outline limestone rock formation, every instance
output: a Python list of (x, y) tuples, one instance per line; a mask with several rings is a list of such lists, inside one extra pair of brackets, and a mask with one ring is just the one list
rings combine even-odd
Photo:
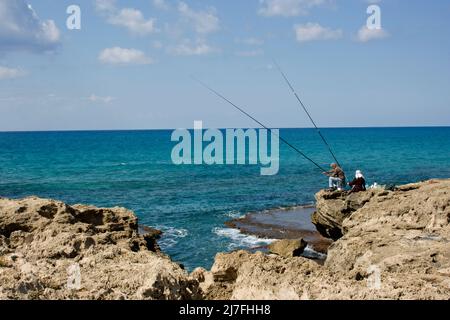
[(316, 228), (322, 236), (335, 240), (339, 239), (343, 235), (342, 226), (343, 221), (354, 212), (364, 206), (374, 195), (387, 193), (387, 191), (380, 189), (373, 189), (365, 192), (353, 193), (349, 195), (344, 191), (332, 191), (322, 190), (316, 194), (316, 210), (312, 215), (311, 219)]
[(346, 197), (342, 194), (334, 198), (325, 199), (322, 192), (317, 195), (324, 199), (321, 205), (322, 210), (329, 209), (327, 213), (328, 221), (341, 221), (336, 226), (344, 235), (329, 248), (327, 259), (324, 266), (319, 265), (310, 260), (300, 257), (287, 258), (276, 255), (270, 255), (259, 252), (253, 254), (243, 251), (217, 255), (213, 266), (210, 272), (203, 271), (201, 284), (207, 298), (214, 299), (450, 299), (450, 180), (437, 180), (403, 186), (394, 191), (378, 190)]
[(300, 256), (303, 252), (307, 244), (303, 239), (292, 239), (294, 240), (286, 239), (276, 241), (270, 244), (268, 248), (270, 253), (276, 254), (285, 257), (295, 257)]
[(122, 208), (99, 208), (81, 205), (70, 206), (58, 201), (30, 197), (20, 200), (0, 198), (0, 297), (12, 299), (196, 299), (201, 297), (198, 281), (191, 279), (181, 267), (159, 252), (156, 240), (160, 233), (154, 230), (144, 235), (138, 233), (137, 217), (130, 211)]
[(331, 245), (324, 266), (303, 257), (287, 257), (259, 252), (251, 253), (244, 251), (217, 254), (210, 272), (199, 267), (189, 275), (160, 251), (156, 241), (161, 233), (152, 230), (146, 235), (139, 235), (137, 219), (131, 211), (121, 208), (106, 209), (80, 205), (70, 206), (61, 202), (32, 197), (18, 200), (0, 198), (0, 299), (243, 299), (450, 299), (450, 180), (434, 180), (400, 187), (394, 191), (378, 190), (349, 195), (318, 192), (318, 209), (315, 215), (316, 225), (323, 226), (323, 232), (337, 240)]
[(344, 234), (342, 238), (333, 244), (325, 264), (337, 274), (356, 279), (366, 279), (370, 269), (380, 273), (382, 285), (392, 290), (391, 294), (402, 299), (406, 294), (413, 298), (415, 291), (419, 295), (450, 298), (450, 180), (433, 181), (411, 184), (403, 186), (394, 191), (388, 191), (374, 195), (365, 205), (343, 221), (342, 228)]

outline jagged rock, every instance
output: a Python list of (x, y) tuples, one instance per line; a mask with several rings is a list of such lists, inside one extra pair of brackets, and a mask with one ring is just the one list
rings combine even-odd
[(343, 276), (354, 277), (361, 276), (366, 279), (367, 270), (374, 266), (379, 269), (383, 277), (383, 284), (391, 284), (394, 288), (399, 287), (412, 290), (422, 290), (427, 287), (431, 292), (446, 292), (450, 298), (450, 283), (448, 269), (450, 265), (450, 180), (432, 180), (427, 182), (411, 184), (399, 187), (396, 191), (380, 193), (376, 195), (360, 209), (355, 212), (343, 222), (342, 228), (344, 235), (340, 240), (333, 244), (325, 264), (329, 266), (333, 266), (333, 270)]
[(208, 288), (205, 288), (206, 297), (209, 299), (232, 300), (244, 299), (257, 300), (277, 299), (286, 300), (299, 299), (302, 293), (297, 291), (298, 287), (303, 285), (302, 282), (305, 279), (301, 275), (310, 275), (316, 268), (317, 264), (307, 259), (301, 257), (291, 258), (285, 258), (278, 255), (268, 255), (261, 252), (257, 252), (253, 254), (245, 251), (238, 251), (227, 254), (221, 253), (216, 255), (215, 262), (211, 270), (211, 274), (233, 274), (225, 280), (221, 277), (220, 281), (215, 280)]
[(303, 239), (295, 239), (293, 240), (285, 239), (283, 240), (275, 241), (269, 245), (269, 252), (272, 253), (285, 257), (295, 257), (300, 256), (303, 252), (307, 244)]
[(201, 267), (197, 267), (190, 275), (190, 277), (194, 279), (200, 283), (205, 282), (205, 278), (206, 278), (205, 274), (207, 273), (207, 270)]
[(90, 206), (69, 206), (61, 202), (32, 197), (21, 200), (0, 199), (0, 299), (7, 299), (278, 299), (450, 299), (450, 180), (436, 180), (399, 187), (393, 191), (377, 190), (353, 195), (318, 193), (320, 218), (328, 223), (326, 227), (339, 229), (342, 235), (328, 250), (328, 256), (323, 266), (303, 257), (283, 257), (279, 255), (241, 251), (217, 254), (211, 271), (200, 268), (189, 275), (162, 253), (150, 251), (148, 242), (138, 231), (137, 220), (132, 212), (122, 208), (97, 208)]
[(374, 195), (388, 192), (381, 189), (373, 189), (365, 192), (353, 193), (349, 195), (344, 191), (332, 191), (322, 190), (316, 194), (316, 210), (312, 215), (311, 219), (316, 228), (322, 236), (335, 240), (339, 239), (343, 235), (342, 228), (342, 224), (344, 220), (357, 210), (363, 207)]
[(58, 201), (30, 197), (20, 200), (0, 199), (0, 297), (12, 299), (197, 299), (202, 297), (197, 281), (189, 277), (187, 273), (160, 252), (155, 240), (161, 233), (155, 230), (143, 235), (139, 235), (137, 219), (133, 212), (122, 208), (98, 208), (91, 206), (78, 205), (70, 206)]
[(217, 275), (212, 283), (204, 287), (205, 295), (208, 299), (441, 299), (448, 300), (450, 296), (450, 180), (436, 180), (401, 187), (394, 191), (375, 190), (375, 193), (350, 195), (348, 200), (344, 194), (331, 196), (327, 200), (333, 203), (335, 199), (340, 206), (338, 210), (329, 203), (330, 213), (342, 214), (345, 202), (352, 208), (356, 208), (352, 203), (365, 203), (341, 220), (340, 229), (344, 235), (330, 246), (324, 267), (303, 257), (288, 258), (258, 252), (253, 254), (243, 251), (217, 255), (210, 274)]

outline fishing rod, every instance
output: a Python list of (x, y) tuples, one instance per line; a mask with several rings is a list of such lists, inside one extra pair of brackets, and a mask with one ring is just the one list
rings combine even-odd
[(308, 110), (305, 106), (293, 87), (285, 74), (275, 60), (273, 58), (273, 62), (291, 90), (300, 104), (303, 109), (309, 118), (311, 122), (314, 126), (317, 132), (328, 149), (333, 158), (338, 165), (342, 168), (340, 164), (330, 146), (313, 119), (310, 114)]
[(283, 142), (294, 150), (307, 160), (314, 164), (315, 166), (323, 172), (327, 171), (324, 169), (316, 162), (309, 157), (299, 149), (283, 138), (277, 134), (275, 133), (269, 128), (251, 115), (241, 108), (235, 104), (218, 92), (200, 80), (192, 76), (191, 77), (191, 78), (223, 100), (251, 119), (264, 128), (268, 130), (272, 134), (276, 136)]

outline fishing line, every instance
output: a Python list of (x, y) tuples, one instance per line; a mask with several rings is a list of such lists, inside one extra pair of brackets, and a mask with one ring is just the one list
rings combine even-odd
[(264, 128), (268, 130), (272, 134), (276, 136), (283, 142), (294, 150), (307, 160), (314, 164), (315, 166), (323, 172), (327, 170), (324, 169), (316, 162), (309, 157), (299, 149), (283, 138), (275, 133), (272, 132), (272, 130), (258, 120), (241, 108), (235, 104), (218, 92), (200, 80), (196, 78), (192, 75), (191, 78), (223, 100), (251, 119)]
[(308, 110), (305, 106), (293, 87), (285, 74), (275, 60), (273, 58), (273, 62), (291, 90), (307, 115), (311, 122), (314, 126), (317, 132), (328, 149), (333, 158), (338, 166), (342, 168), (340, 164), (330, 146), (313, 119), (310, 114)]

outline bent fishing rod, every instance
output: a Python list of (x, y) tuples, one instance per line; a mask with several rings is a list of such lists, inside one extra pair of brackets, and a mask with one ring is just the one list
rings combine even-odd
[(342, 168), (333, 151), (329, 144), (325, 138), (322, 134), (320, 130), (311, 116), (308, 110), (298, 95), (293, 87), (285, 74), (275, 60), (273, 58), (273, 62), (276, 67), (281, 74), (284, 79), (292, 92), (307, 115), (311, 122), (314, 126), (317, 132), (328, 149), (333, 158), (338, 166)]
[(192, 79), (197, 82), (205, 88), (226, 102), (231, 105), (236, 109), (261, 126), (266, 129), (272, 134), (276, 136), (283, 142), (313, 164), (320, 170), (323, 172), (327, 171), (324, 169), (316, 162), (309, 157), (299, 149), (283, 138), (279, 135), (275, 133), (269, 128), (251, 115), (228, 99), (217, 91), (212, 88), (200, 80), (191, 75)]

